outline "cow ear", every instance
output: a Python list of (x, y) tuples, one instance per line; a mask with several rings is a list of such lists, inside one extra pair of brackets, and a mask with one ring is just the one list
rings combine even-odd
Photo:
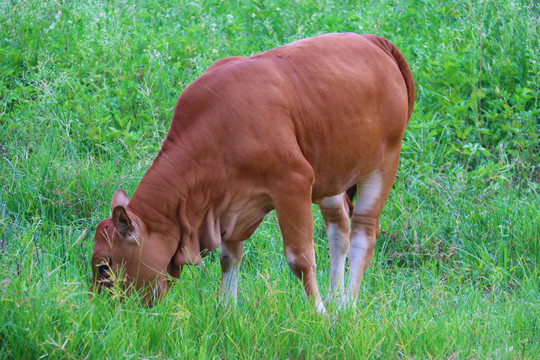
[(112, 215), (112, 219), (113, 223), (118, 231), (118, 233), (124, 238), (129, 238), (132, 234), (134, 229), (133, 224), (126, 211), (124, 207), (120, 205), (113, 208)]
[(129, 202), (129, 197), (122, 189), (117, 189), (114, 194), (111, 202), (112, 214), (111, 218), (113, 223), (121, 237), (125, 240), (130, 242), (134, 242), (138, 243), (138, 227), (132, 219), (128, 215), (125, 208), (126, 208)]
[(129, 198), (125, 191), (121, 189), (117, 189), (114, 194), (111, 203), (111, 210), (114, 210), (117, 206), (121, 206), (124, 208), (126, 207), (129, 201)]

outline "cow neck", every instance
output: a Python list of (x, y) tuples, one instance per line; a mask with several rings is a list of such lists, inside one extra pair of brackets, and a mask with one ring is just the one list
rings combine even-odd
[(154, 161), (151, 167), (143, 177), (129, 203), (128, 207), (135, 213), (142, 218), (144, 222), (152, 231), (156, 231), (165, 236), (174, 236), (178, 242), (183, 235), (192, 236), (192, 233), (198, 233), (208, 213), (214, 211), (213, 206), (217, 190), (222, 187), (213, 185), (213, 180), (207, 169), (198, 161), (194, 159), (193, 154), (188, 154), (181, 151), (168, 138), (164, 143), (160, 152)]
[(152, 165), (141, 180), (127, 207), (138, 216), (151, 231), (156, 232), (163, 236), (170, 237), (174, 237), (176, 242), (180, 239), (181, 230), (178, 218), (178, 210), (185, 202), (185, 198), (179, 190), (178, 180), (171, 172), (171, 167), (163, 160), (160, 150), (160, 155), (155, 159)]
[(175, 263), (180, 264), (188, 263), (197, 257), (199, 250), (210, 249), (215, 246), (216, 239), (208, 246), (200, 238), (206, 238), (209, 233), (213, 239), (219, 231), (219, 217), (227, 202), (227, 186), (224, 181), (228, 169), (222, 160), (222, 145), (214, 135), (221, 133), (220, 122), (213, 121), (217, 115), (213, 113), (206, 88), (191, 84), (181, 95), (175, 108), (169, 131), (158, 155), (150, 168), (141, 181), (130, 203), (135, 211), (142, 213), (145, 222), (156, 222), (155, 231), (176, 236), (179, 251)]

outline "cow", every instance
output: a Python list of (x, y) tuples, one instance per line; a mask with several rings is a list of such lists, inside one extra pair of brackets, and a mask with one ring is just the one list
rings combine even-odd
[[(405, 128), (413, 111), (415, 88), (411, 71), (401, 52), (389, 41), (379, 36), (339, 33), (306, 38), (250, 57), (229, 57), (217, 61), (181, 93), (173, 113), (171, 124), (159, 153), (137, 187), (131, 199), (123, 190), (117, 190), (112, 197), (111, 215), (97, 226), (94, 243), (92, 293), (111, 284), (111, 277), (119, 271), (124, 273), (125, 286), (140, 290), (149, 304), (161, 299), (170, 287), (170, 279), (179, 277), (184, 265), (199, 265), (205, 255), (219, 247), (222, 276), (221, 290), (223, 299), (236, 299), (238, 273), (242, 258), (244, 243), (255, 231), (267, 213), (275, 209), (282, 236), (286, 262), (302, 284), (308, 299), (319, 313), (327, 312), (316, 284), (312, 202), (320, 207), (329, 241), (330, 271), (329, 298), (340, 308), (354, 306), (362, 277), (373, 256), (376, 238), (379, 231), (379, 216), (395, 180)], [(346, 191), (356, 186), (356, 202), (351, 211)], [(348, 283), (345, 287), (345, 266), (348, 255), (349, 268)]]

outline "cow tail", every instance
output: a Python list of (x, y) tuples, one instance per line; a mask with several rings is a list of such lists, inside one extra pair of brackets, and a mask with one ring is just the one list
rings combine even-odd
[[(415, 97), (415, 86), (413, 76), (409, 66), (403, 55), (395, 45), (385, 38), (374, 35), (363, 35), (371, 41), (378, 44), (382, 48), (385, 50), (394, 58), (403, 77), (406, 85), (408, 96), (408, 119), (409, 121), (414, 107)], [(353, 201), (357, 188), (355, 184), (346, 190), (346, 201), (349, 208), (349, 215), (352, 216), (354, 206)]]
[(385, 39), (387, 45), (399, 68), (401, 72), (405, 82), (408, 94), (408, 121), (410, 118), (414, 107), (415, 97), (415, 86), (413, 76), (409, 66), (403, 55), (396, 46), (389, 41)]
[(401, 72), (405, 82), (408, 94), (408, 121), (410, 118), (414, 107), (415, 95), (415, 86), (413, 76), (408, 64), (401, 52), (397, 48), (395, 45), (388, 40), (382, 37), (374, 35), (364, 35), (368, 40), (374, 43), (393, 57), (397, 64), (399, 69)]

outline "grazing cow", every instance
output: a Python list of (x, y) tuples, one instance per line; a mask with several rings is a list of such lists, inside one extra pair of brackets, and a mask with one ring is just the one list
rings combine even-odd
[[(411, 72), (403, 56), (394, 45), (382, 37), (349, 33), (324, 35), (305, 39), (249, 57), (232, 57), (219, 60), (184, 90), (178, 100), (167, 136), (158, 155), (130, 199), (123, 190), (117, 190), (112, 199), (112, 215), (97, 226), (93, 260), (93, 288), (110, 285), (110, 276), (123, 267), (128, 285), (144, 290), (148, 301), (161, 298), (168, 288), (167, 274), (179, 278), (183, 265), (198, 265), (207, 253), (219, 247), (224, 298), (236, 298), (237, 274), (241, 262), (244, 241), (250, 237), (269, 211), (276, 209), (287, 263), (303, 285), (305, 292), (319, 312), (326, 312), (315, 279), (312, 202), (318, 204), (325, 221), (330, 251), (330, 294), (339, 307), (354, 305), (362, 276), (373, 256), (380, 213), (392, 187), (398, 167), (402, 138), (413, 108), (415, 90)], [(355, 184), (357, 200), (351, 212), (345, 191)], [(344, 270), (347, 254), (350, 266), (348, 286), (344, 286)]]

